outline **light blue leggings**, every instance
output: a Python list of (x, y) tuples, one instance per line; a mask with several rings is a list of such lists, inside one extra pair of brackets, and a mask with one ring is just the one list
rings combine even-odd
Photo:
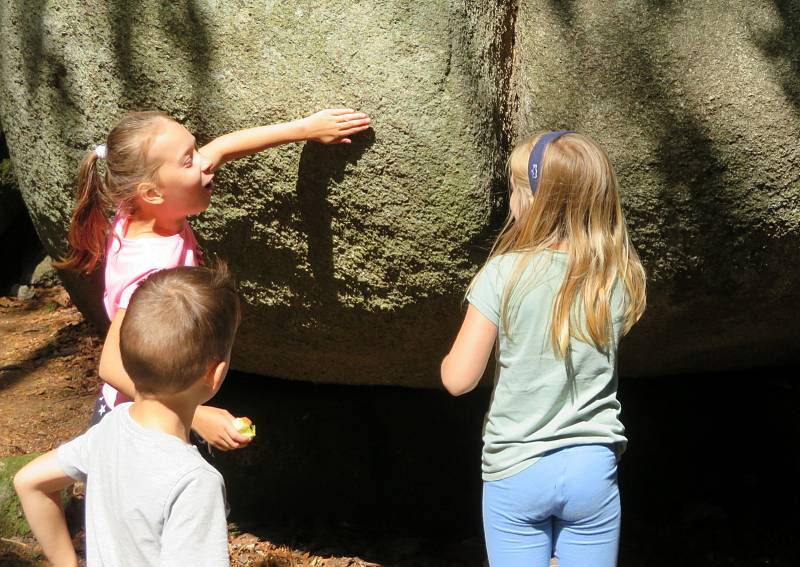
[(558, 558), (558, 567), (612, 567), (616, 565), (621, 519), (620, 501), (616, 475), (617, 469), (615, 453), (609, 445), (580, 445), (567, 447), (547, 453), (531, 466), (510, 477), (495, 481), (485, 481), (483, 491), (483, 514), (486, 545), (491, 567), (548, 567), (552, 555)]

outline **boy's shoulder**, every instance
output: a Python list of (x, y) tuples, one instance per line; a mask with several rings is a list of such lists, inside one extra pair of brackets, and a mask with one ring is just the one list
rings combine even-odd
[[(131, 401), (119, 405), (96, 426), (96, 443), (104, 445), (109, 449), (115, 446), (125, 448), (116, 452), (119, 460), (118, 466), (137, 468), (125, 461), (136, 461), (140, 463), (144, 458), (149, 462), (149, 466), (138, 470), (153, 472), (146, 477), (157, 476), (161, 479), (175, 481), (187, 475), (202, 475), (222, 479), (221, 474), (201, 456), (197, 448), (170, 434), (145, 428), (134, 420), (130, 414)], [(151, 479), (144, 477), (144, 482)]]
[(126, 478), (132, 494), (148, 495), (167, 509), (172, 509), (175, 503), (188, 499), (197, 500), (213, 499), (214, 495), (225, 492), (225, 484), (221, 473), (203, 458), (197, 448), (172, 435), (144, 428), (131, 417), (127, 407), (118, 406), (112, 414), (123, 409), (117, 417), (121, 425), (113, 442), (125, 446), (124, 451), (119, 451), (114, 465), (122, 478)]
[(224, 478), (218, 470), (201, 458), (199, 462), (193, 462), (192, 465), (182, 470), (180, 474), (174, 480), (167, 500), (174, 501), (189, 494), (199, 496), (204, 494), (209, 495), (217, 493), (221, 491), (224, 495), (225, 489), (225, 485)]

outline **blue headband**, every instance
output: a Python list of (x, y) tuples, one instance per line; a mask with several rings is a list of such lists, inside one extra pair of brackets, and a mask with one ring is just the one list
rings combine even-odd
[(548, 132), (542, 135), (536, 143), (533, 148), (530, 155), (528, 165), (528, 175), (532, 194), (536, 193), (541, 175), (543, 154), (548, 144), (556, 140), (565, 134), (572, 133), (574, 131), (562, 130)]

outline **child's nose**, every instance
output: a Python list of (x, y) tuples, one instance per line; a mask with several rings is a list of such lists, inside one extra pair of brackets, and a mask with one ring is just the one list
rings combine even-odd
[(201, 170), (205, 173), (211, 173), (212, 162), (204, 156), (198, 152), (198, 156), (200, 161)]

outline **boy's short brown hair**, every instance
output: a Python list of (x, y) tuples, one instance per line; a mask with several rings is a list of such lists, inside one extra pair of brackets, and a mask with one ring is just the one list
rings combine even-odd
[(153, 394), (170, 394), (185, 390), (208, 371), (212, 364), (226, 360), (231, 348), (240, 319), (240, 306), (234, 283), (225, 264), (220, 263), (213, 267), (180, 267), (159, 271), (148, 277), (133, 294), (120, 329), (120, 351), (123, 365), (139, 392)]

